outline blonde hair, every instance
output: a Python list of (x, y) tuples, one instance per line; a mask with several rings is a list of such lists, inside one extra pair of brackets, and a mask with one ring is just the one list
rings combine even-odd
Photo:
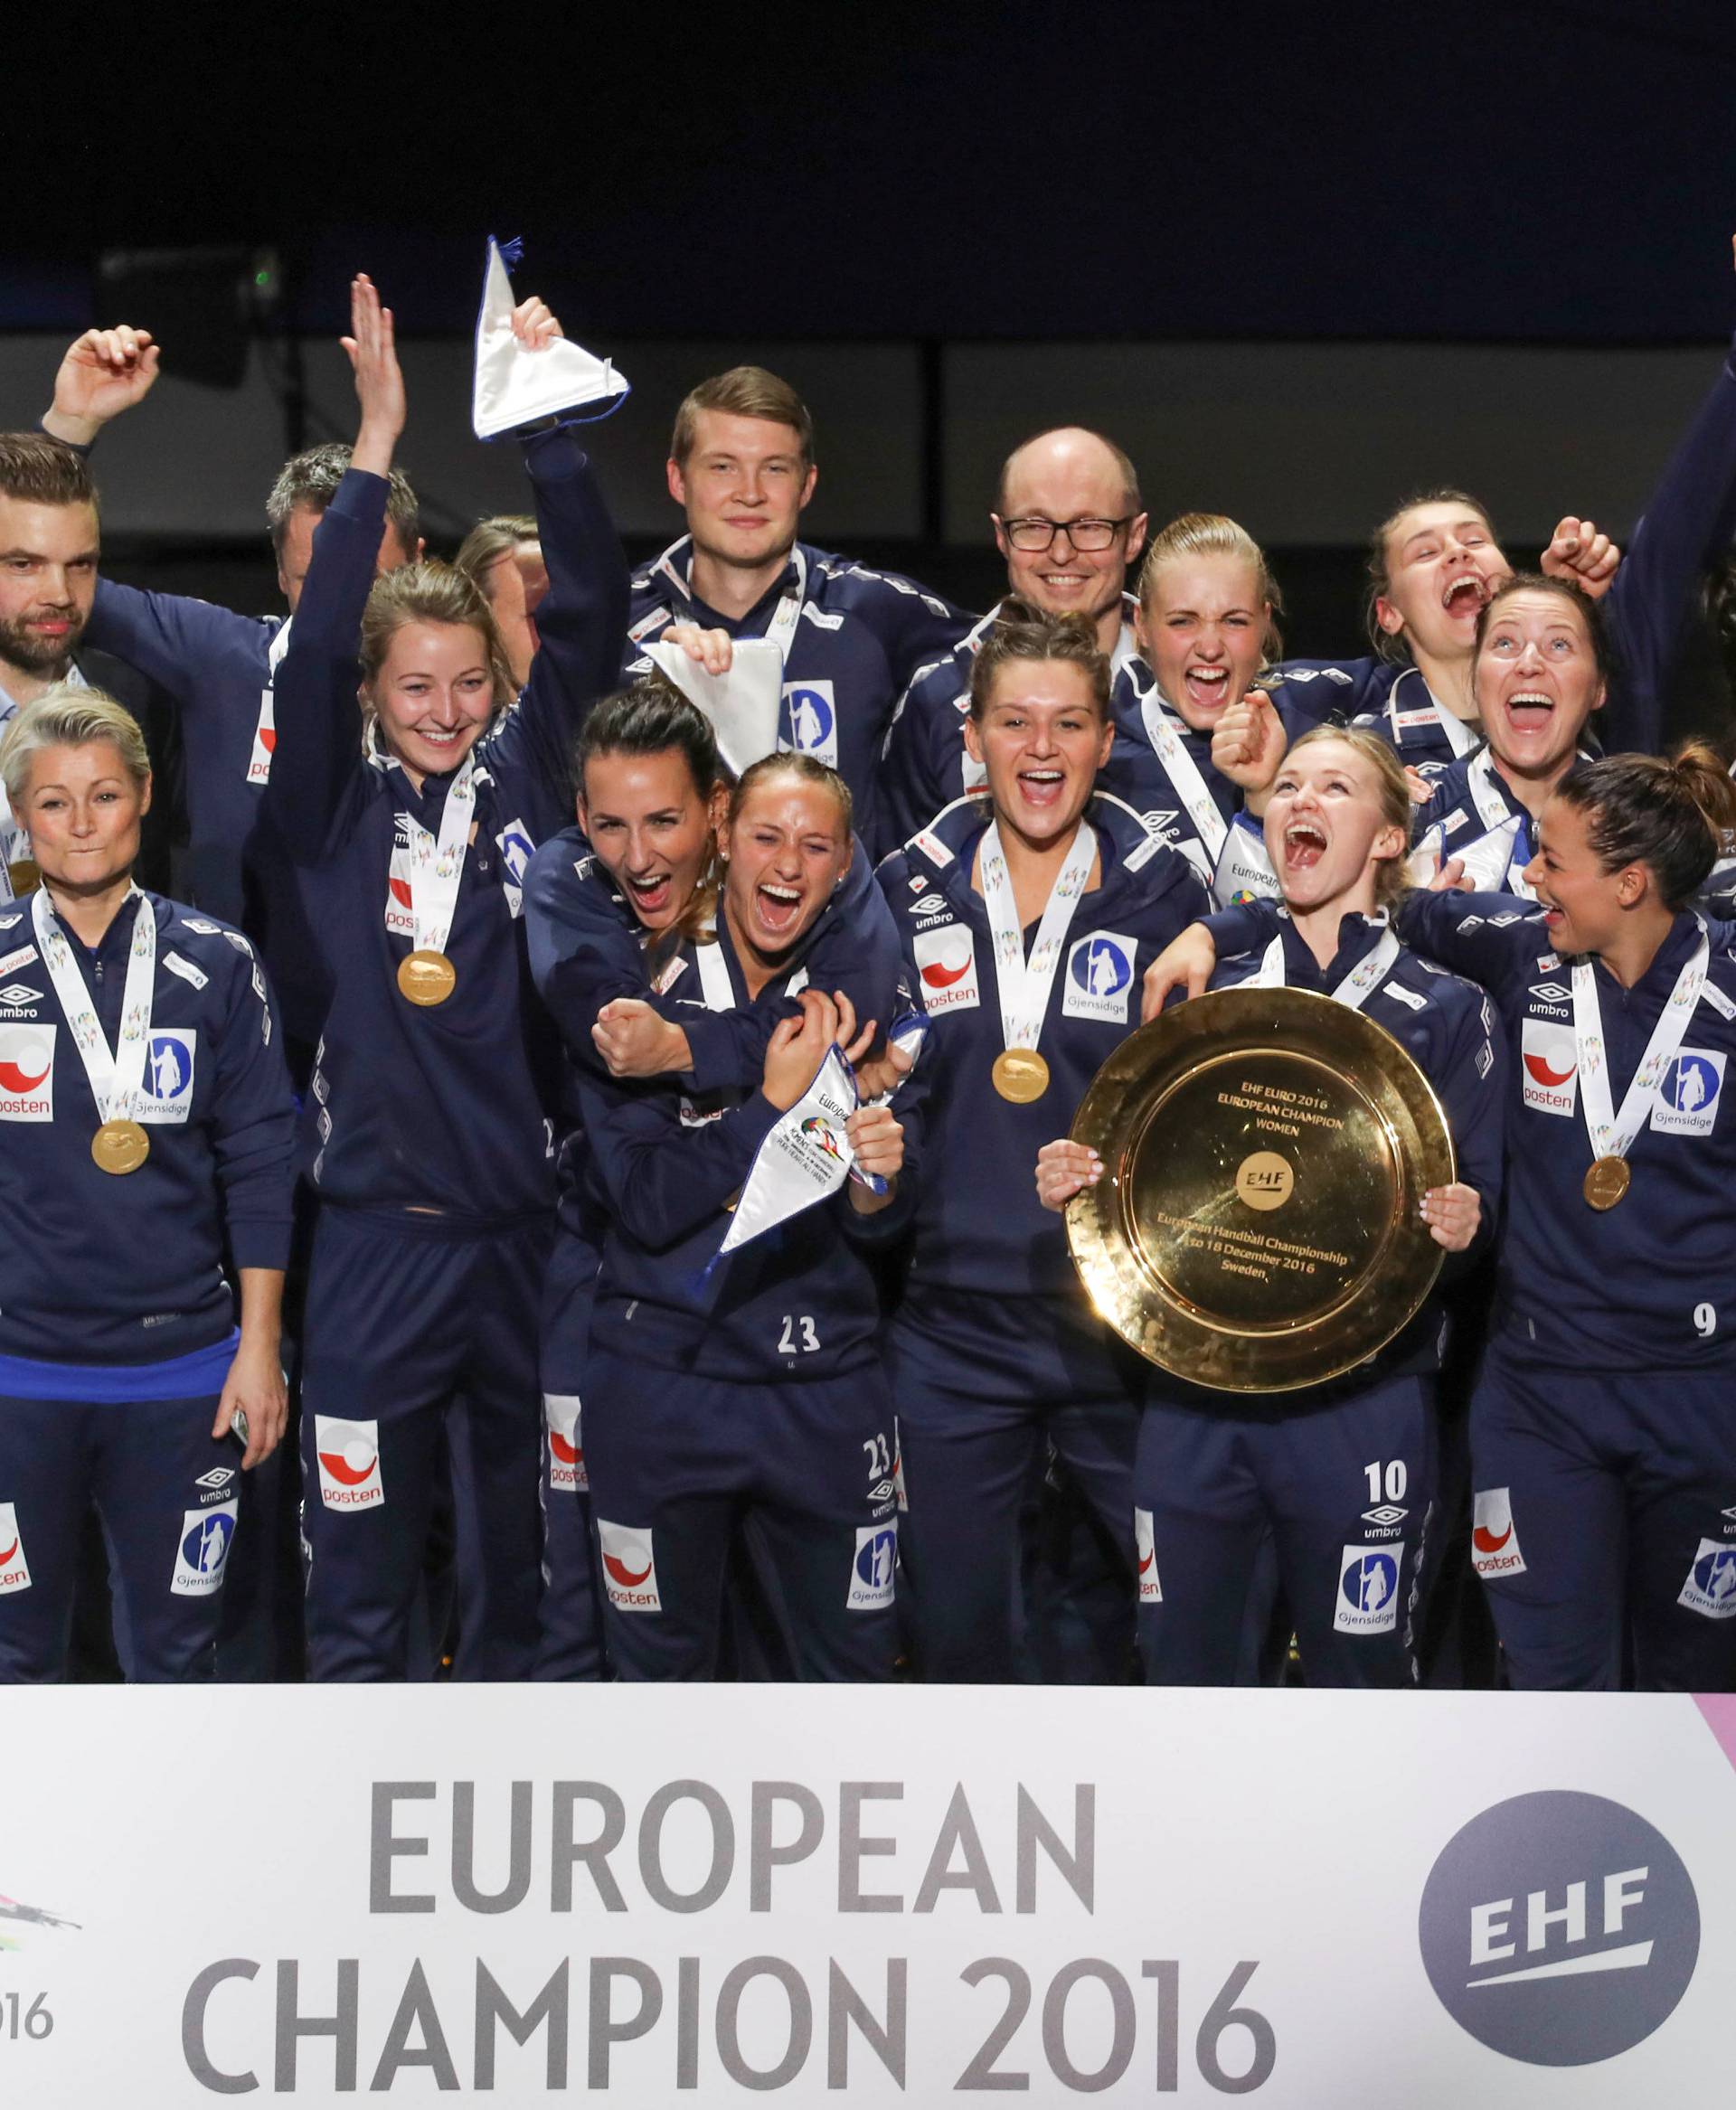
[(805, 471), (814, 461), (814, 428), (810, 412), (791, 384), (758, 365), (741, 365), (700, 382), (683, 400), (676, 414), (670, 447), (671, 457), (684, 471), (697, 438), (697, 420), (700, 413), (710, 410), (776, 423), (793, 429), (798, 437), (800, 459)]
[[(1308, 746), (1327, 741), (1341, 743), (1370, 766), (1374, 774), (1382, 824), (1398, 828), (1409, 847), (1414, 808), (1404, 770), (1395, 749), (1378, 735), (1364, 729), (1321, 725), (1311, 728), (1289, 747), (1286, 761)], [(1378, 861), (1375, 871), (1375, 900), (1378, 908), (1392, 908), (1413, 883), (1408, 869), (1404, 850), (1397, 857)]]
[(381, 671), (396, 631), (412, 622), (426, 622), (474, 628), (482, 637), (497, 707), (509, 702), (517, 692), (487, 598), (473, 579), (452, 565), (435, 560), (421, 560), (377, 577), (368, 598), (362, 621), (359, 655), (365, 681), (371, 687)]
[(107, 742), (115, 746), (127, 774), (141, 787), (153, 773), (144, 735), (135, 718), (121, 704), (101, 690), (61, 682), (20, 709), (0, 746), (0, 781), (15, 813), (22, 805), (28, 787), (32, 761), (38, 753), (57, 746), (80, 747)]
[(1148, 615), (1155, 597), (1157, 576), (1165, 563), (1182, 557), (1228, 556), (1250, 566), (1256, 574), (1258, 596), (1268, 610), (1261, 648), (1268, 662), (1280, 656), (1283, 644), (1276, 619), (1284, 613), (1282, 595), (1262, 549), (1241, 524), (1227, 516), (1188, 513), (1170, 522), (1150, 542), (1138, 577), (1139, 608)]

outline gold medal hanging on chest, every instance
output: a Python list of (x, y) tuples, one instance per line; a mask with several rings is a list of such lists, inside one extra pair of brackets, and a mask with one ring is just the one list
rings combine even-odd
[(457, 974), (452, 962), (444, 953), (431, 948), (417, 948), (401, 960), (397, 970), (397, 983), (402, 995), (410, 1003), (423, 1008), (440, 1005), (448, 1001), (457, 987)]
[(129, 1119), (112, 1119), (103, 1122), (91, 1139), (91, 1155), (99, 1169), (111, 1175), (125, 1175), (135, 1172), (146, 1163), (150, 1150), (149, 1137), (142, 1126)]
[(1018, 1106), (1033, 1103), (1045, 1094), (1052, 1076), (1047, 1060), (1035, 1050), (1009, 1047), (995, 1059), (991, 1074), (995, 1089), (1005, 1099)]
[(1628, 1161), (1620, 1155), (1610, 1154), (1598, 1157), (1586, 1173), (1582, 1184), (1583, 1198), (1593, 1210), (1602, 1212), (1616, 1207), (1628, 1193), (1631, 1183), (1631, 1169)]

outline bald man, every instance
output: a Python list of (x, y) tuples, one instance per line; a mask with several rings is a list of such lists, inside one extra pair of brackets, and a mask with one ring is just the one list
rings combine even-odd
[[(1101, 434), (1069, 426), (1040, 433), (1016, 448), (1005, 463), (991, 521), (997, 547), (1006, 560), (1009, 593), (1052, 613), (1082, 613), (1093, 621), (1100, 648), (1110, 655), (1116, 674), (1136, 652), (1133, 597), (1127, 591), (1127, 573), (1144, 546), (1147, 523), (1133, 465), (1126, 454)], [(908, 839), (946, 805), (982, 785), (983, 768), (966, 754), (962, 734), (975, 653), (1001, 610), (997, 605), (948, 655), (919, 670), (904, 693), (886, 739), (880, 787), (896, 839)]]

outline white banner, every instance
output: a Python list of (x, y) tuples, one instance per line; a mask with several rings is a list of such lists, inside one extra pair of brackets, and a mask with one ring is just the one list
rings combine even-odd
[(179, 2110), (219, 2095), (499, 2098), (610, 2094), (638, 2110), (783, 2093), (790, 2103), (935, 2104), (977, 2093), (1199, 2105), (1245, 2093), (1269, 2105), (1594, 2105), (1702, 2101), (1727, 2065), (1736, 1957), (1736, 1702), (1670, 1698), (1090, 1691), (722, 1688), (9, 1690), (0, 1841), (0, 2097), (7, 2105)]

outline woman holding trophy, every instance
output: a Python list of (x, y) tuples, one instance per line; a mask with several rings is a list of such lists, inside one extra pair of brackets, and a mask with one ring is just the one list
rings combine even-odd
[[(1135, 1474), (1136, 1524), (1141, 1566), (1140, 1644), (1150, 1682), (1230, 1683), (1236, 1673), (1250, 1581), (1262, 1540), (1270, 1533), (1310, 1683), (1398, 1687), (1412, 1680), (1412, 1633), (1435, 1479), (1434, 1396), (1441, 1336), (1440, 1308), (1431, 1297), (1378, 1354), (1338, 1379), (1270, 1394), (1211, 1390), (1160, 1371), (1148, 1373)], [(1254, 984), (1310, 990), (1369, 1016), (1402, 1044), (1432, 1086), (1446, 1115), (1462, 1177), (1423, 1194), (1420, 1208), (1430, 1235), (1462, 1268), (1491, 1235), (1501, 1182), (1502, 1067), (1478, 989), (1426, 966), (1400, 940), (1390, 912), (1405, 888), (1410, 799), (1392, 749), (1372, 732), (1320, 728), (1297, 740), (1277, 774), (1265, 815), (1266, 847), (1283, 890), (1285, 912), (1263, 911), (1261, 943), (1217, 968), (1212, 987)], [(1055, 1210), (1102, 1177), (1103, 1162), (1081, 1142), (1048, 1143), (1036, 1160), (1039, 1199)]]

